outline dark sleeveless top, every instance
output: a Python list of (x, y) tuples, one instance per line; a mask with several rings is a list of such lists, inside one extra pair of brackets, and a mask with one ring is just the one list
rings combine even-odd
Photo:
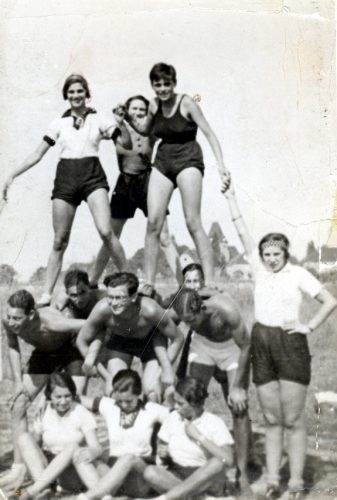
[(153, 120), (153, 132), (156, 137), (162, 139), (158, 147), (154, 163), (155, 168), (168, 178), (172, 183), (177, 188), (177, 178), (181, 171), (187, 168), (193, 167), (198, 169), (203, 176), (204, 169), (203, 156), (200, 146), (196, 140), (196, 136), (198, 127), (194, 121), (190, 121), (183, 117), (180, 111), (181, 102), (184, 96), (183, 94), (173, 115), (167, 118), (163, 115), (161, 102), (159, 102), (157, 111)]
[(181, 115), (180, 108), (184, 95), (182, 95), (175, 112), (171, 117), (164, 117), (162, 110), (162, 102), (159, 101), (157, 112), (154, 116), (154, 123), (153, 132), (156, 137), (161, 138), (163, 143), (172, 144), (181, 144), (196, 140), (196, 136), (198, 128), (197, 124), (193, 121), (188, 120)]

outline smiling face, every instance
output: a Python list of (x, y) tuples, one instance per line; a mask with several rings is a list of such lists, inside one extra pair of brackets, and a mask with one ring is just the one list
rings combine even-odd
[(127, 285), (123, 284), (125, 285), (121, 285), (114, 287), (108, 287), (107, 292), (107, 300), (110, 307), (114, 315), (121, 315), (132, 305), (133, 301), (133, 296), (130, 296), (128, 290)]
[(69, 87), (67, 91), (67, 99), (72, 109), (77, 110), (81, 109), (81, 108), (85, 107), (86, 95), (86, 91), (84, 87), (79, 83), (74, 83), (69, 86)]
[(68, 412), (71, 407), (73, 401), (73, 397), (69, 389), (65, 387), (55, 386), (52, 391), (50, 397), (52, 406), (56, 411), (61, 416)]
[(128, 115), (132, 118), (136, 118), (140, 119), (145, 117), (147, 113), (147, 107), (144, 101), (140, 99), (133, 99), (130, 103), (128, 108), (127, 111)]
[(23, 331), (33, 317), (36, 312), (32, 311), (27, 315), (23, 309), (19, 308), (12, 307), (8, 305), (5, 320), (6, 323), (13, 334), (18, 335)]
[(176, 84), (170, 79), (165, 79), (161, 78), (163, 79), (156, 80), (151, 83), (153, 89), (158, 99), (164, 102), (168, 101), (173, 97)]
[(263, 248), (262, 253), (262, 261), (267, 270), (271, 272), (276, 273), (280, 271), (285, 265), (287, 261), (284, 250), (278, 246), (274, 245), (268, 245)]
[(66, 292), (72, 305), (78, 309), (82, 309), (86, 307), (88, 303), (90, 296), (90, 290), (89, 286), (83, 283), (79, 283), (79, 284), (72, 286), (69, 287)]
[(204, 281), (201, 274), (198, 270), (192, 270), (185, 273), (184, 285), (186, 288), (198, 291), (204, 286)]

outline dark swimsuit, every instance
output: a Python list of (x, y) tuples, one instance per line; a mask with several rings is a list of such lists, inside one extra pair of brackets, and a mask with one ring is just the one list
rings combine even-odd
[(162, 103), (159, 101), (157, 112), (154, 116), (154, 124), (153, 131), (154, 135), (162, 140), (158, 148), (154, 164), (155, 167), (173, 183), (176, 188), (177, 184), (176, 179), (180, 172), (185, 169), (191, 167), (195, 167), (203, 174), (205, 166), (204, 165), (202, 151), (199, 144), (195, 141), (198, 128), (197, 124), (193, 121), (188, 120), (182, 116), (180, 109), (181, 103), (184, 96), (183, 94), (175, 112), (172, 117), (164, 117), (162, 110)]

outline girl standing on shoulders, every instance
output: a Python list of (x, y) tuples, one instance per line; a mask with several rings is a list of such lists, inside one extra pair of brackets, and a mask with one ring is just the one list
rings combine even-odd
[[(253, 328), (251, 341), (252, 349), (253, 378), (266, 425), (266, 452), (267, 486), (265, 498), (280, 498), (279, 482), (284, 433), (288, 432), (288, 451), (290, 474), (288, 499), (301, 499), (303, 494), (303, 473), (306, 456), (305, 402), (311, 375), (310, 364), (311, 360), (307, 337), (322, 325), (337, 305), (335, 298), (330, 294), (312, 274), (302, 267), (290, 263), (289, 242), (285, 235), (278, 233), (270, 233), (263, 237), (258, 246), (258, 253), (254, 257), (253, 246), (246, 225), (238, 207), (233, 188), (226, 193), (233, 221), (251, 264), (255, 281), (255, 316), (256, 322)], [(304, 292), (320, 303), (319, 309), (307, 323), (301, 323), (299, 313)]]
[(110, 255), (114, 259), (119, 270), (123, 270), (126, 266), (124, 251), (111, 226), (108, 192), (109, 188), (106, 177), (98, 157), (99, 144), (102, 139), (111, 139), (127, 149), (132, 147), (129, 133), (123, 121), (123, 112), (115, 113), (114, 117), (107, 117), (86, 106), (86, 99), (91, 98), (87, 80), (82, 75), (72, 74), (66, 80), (63, 87), (63, 98), (69, 102), (70, 108), (60, 117), (55, 119), (50, 125), (37, 149), (25, 159), (21, 166), (14, 171), (7, 179), (3, 188), (3, 198), (7, 200), (7, 192), (14, 179), (39, 163), (48, 150), (58, 142), (61, 149), (52, 196), (53, 204), (53, 217), (54, 239), (53, 247), (48, 261), (45, 291), (39, 302), (40, 305), (48, 305), (51, 299), (51, 295), (62, 267), (63, 256), (68, 244), (73, 223), (77, 208), (83, 200), (87, 202), (100, 236)]
[(144, 124), (130, 116), (130, 123), (138, 132), (147, 135), (151, 133), (161, 139), (154, 162), (154, 168), (151, 173), (148, 191), (148, 220), (145, 244), (145, 271), (147, 283), (143, 290), (150, 295), (153, 291), (157, 267), (160, 235), (165, 219), (168, 206), (174, 189), (178, 187), (181, 195), (184, 214), (187, 227), (195, 244), (205, 275), (206, 285), (213, 285), (214, 279), (214, 266), (211, 246), (202, 224), (200, 213), (201, 209), (202, 179), (204, 171), (204, 165), (202, 151), (196, 140), (198, 127), (202, 130), (210, 145), (216, 159), (223, 189), (228, 189), (230, 182), (230, 175), (224, 164), (221, 148), (218, 140), (203, 114), (200, 108), (192, 98), (184, 94), (176, 94), (175, 89), (177, 83), (176, 72), (173, 66), (158, 62), (152, 69), (150, 73), (150, 81), (156, 96), (150, 103), (147, 117)]

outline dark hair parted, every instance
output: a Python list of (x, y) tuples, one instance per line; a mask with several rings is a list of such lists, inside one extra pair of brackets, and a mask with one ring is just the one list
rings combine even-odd
[(186, 400), (190, 404), (193, 406), (202, 407), (208, 395), (206, 387), (202, 380), (198, 378), (194, 377), (186, 377), (186, 378), (179, 380), (175, 387), (176, 392)]
[(156, 63), (152, 68), (149, 75), (150, 81), (152, 83), (161, 79), (167, 80), (171, 80), (173, 83), (177, 83), (176, 71), (174, 67), (165, 63)]
[(143, 96), (141, 95), (136, 95), (127, 99), (126, 103), (125, 101), (125, 107), (127, 112), (129, 108), (133, 100), (139, 100), (143, 101), (146, 107), (146, 113), (148, 112), (149, 102), (150, 101)]
[(8, 302), (9, 306), (13, 308), (15, 308), (22, 309), (27, 316), (31, 311), (35, 309), (35, 302), (33, 296), (27, 291), (23, 289), (17, 291), (9, 297)]
[(202, 299), (196, 291), (191, 289), (183, 288), (176, 295), (174, 299), (173, 307), (178, 316), (181, 317), (187, 314), (193, 313), (195, 314), (200, 312), (203, 304)]
[(131, 391), (132, 395), (140, 395), (142, 392), (142, 384), (141, 379), (139, 375), (136, 371), (129, 369), (123, 369), (119, 371), (114, 377), (112, 383), (113, 391), (122, 393)]
[(51, 400), (51, 395), (55, 387), (67, 388), (70, 392), (74, 401), (76, 397), (76, 386), (72, 378), (68, 373), (64, 372), (60, 372), (58, 373), (54, 373), (49, 376), (47, 380), (45, 391), (45, 395), (47, 400)]
[(91, 96), (87, 80), (81, 75), (79, 74), (70, 74), (72, 75), (68, 76), (64, 83), (62, 91), (63, 96), (64, 100), (67, 100), (67, 94), (69, 89), (72, 84), (78, 83), (82, 85), (85, 90), (86, 94), (85, 95), (86, 98), (90, 98)]
[(123, 285), (126, 285), (128, 290), (129, 296), (130, 296), (136, 293), (138, 289), (139, 283), (138, 278), (132, 273), (122, 272), (120, 273), (116, 273), (106, 276), (103, 282), (106, 287), (112, 287), (112, 288)]
[(263, 251), (268, 245), (273, 246), (273, 245), (278, 247), (284, 251), (284, 255), (287, 261), (289, 259), (290, 255), (289, 251), (290, 243), (288, 239), (284, 234), (280, 233), (269, 233), (263, 237), (260, 241), (258, 246), (259, 254), (262, 259), (263, 255)]
[(89, 287), (90, 286), (89, 279), (87, 272), (78, 269), (74, 269), (67, 272), (64, 278), (64, 285), (66, 289), (66, 290), (73, 286), (77, 286), (82, 283), (88, 286)]
[(188, 272), (197, 271), (198, 271), (200, 275), (202, 280), (204, 280), (204, 273), (202, 267), (199, 263), (190, 263), (185, 267), (183, 268), (182, 273), (185, 278)]

